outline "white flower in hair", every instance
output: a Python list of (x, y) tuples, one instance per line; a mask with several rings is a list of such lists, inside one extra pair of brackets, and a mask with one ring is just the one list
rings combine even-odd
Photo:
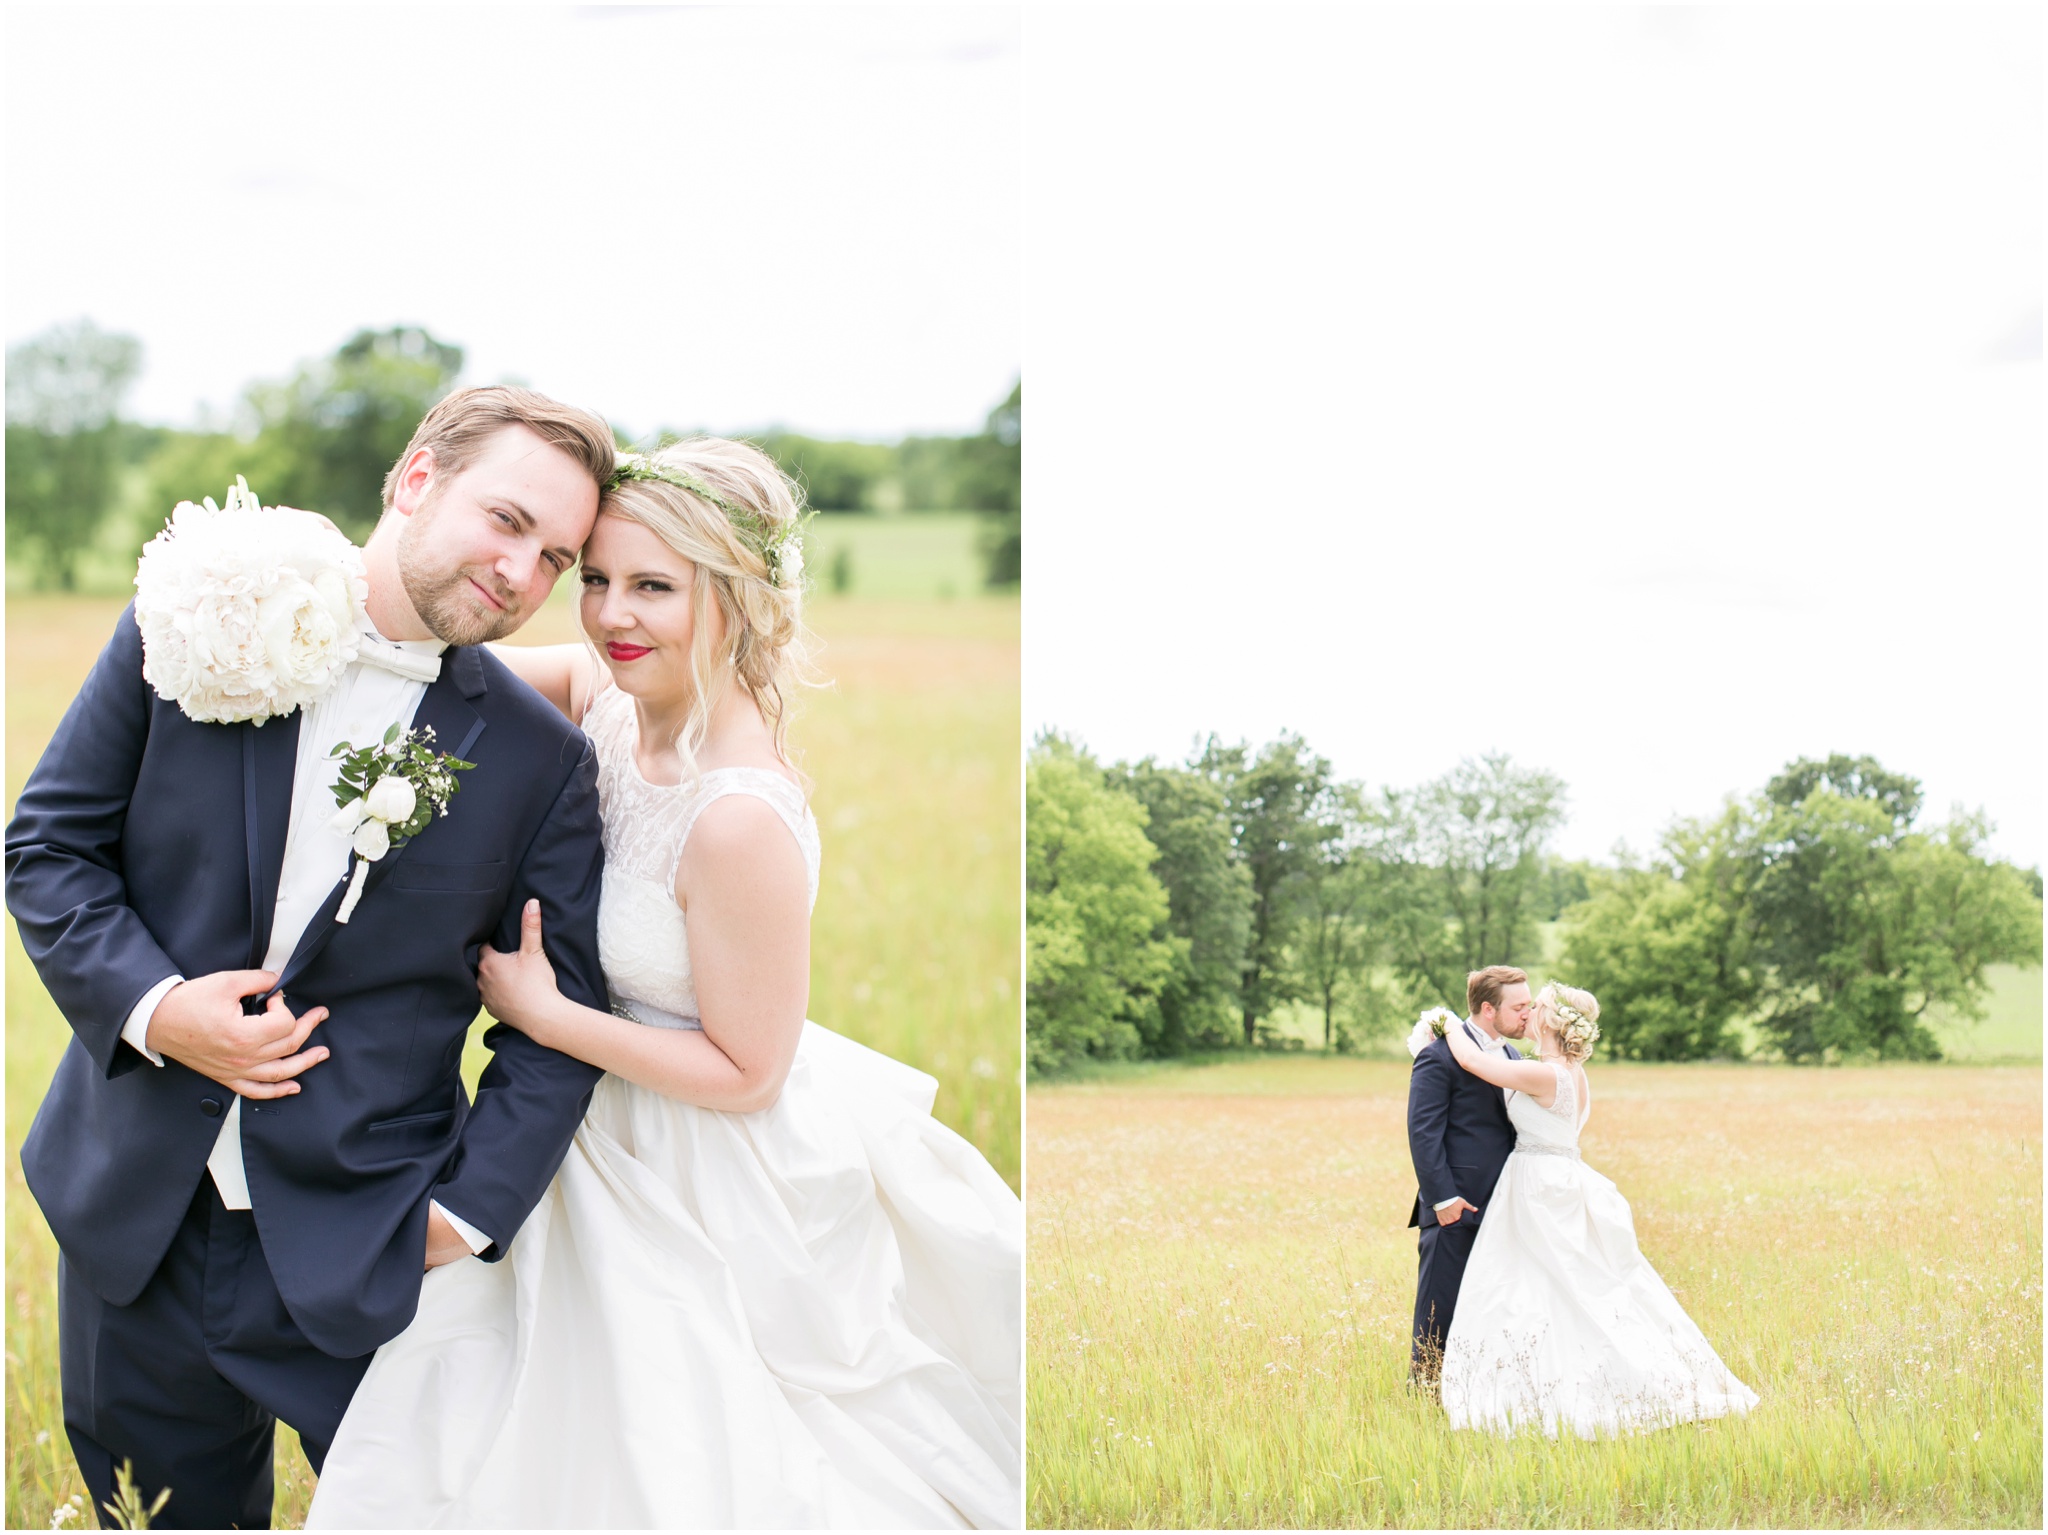
[(773, 547), (770, 563), (770, 573), (775, 585), (784, 590), (799, 590), (805, 563), (800, 537), (793, 527), (785, 535), (781, 543)]
[(181, 502), (158, 535), (145, 546), (137, 569), (135, 612), (144, 647), (144, 677), (155, 691), (198, 723), (228, 723), (284, 716), (323, 695), (356, 657), (369, 588), (361, 551), (324, 516), (284, 507), (263, 508), (239, 475), (224, 504)]

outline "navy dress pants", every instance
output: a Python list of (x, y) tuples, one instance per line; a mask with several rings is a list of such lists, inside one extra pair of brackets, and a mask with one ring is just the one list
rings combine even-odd
[(1470, 1214), (1451, 1226), (1432, 1224), (1419, 1227), (1419, 1266), (1411, 1358), (1411, 1379), (1435, 1380), (1440, 1373), (1445, 1341), (1450, 1329), (1460, 1286), (1479, 1227)]
[(154, 1522), (157, 1528), (270, 1528), (273, 1497), (273, 1430), (278, 1417), (296, 1427), (316, 1473), (373, 1355), (341, 1360), (317, 1350), (293, 1322), (278, 1293), (250, 1211), (227, 1211), (209, 1175), (202, 1183), (162, 1263), (132, 1305), (114, 1306), (90, 1291), (60, 1258), (59, 1281), (61, 1375), (66, 1429), (96, 1512), (112, 1500), (116, 1471), (128, 1460), (145, 1507), (165, 1487), (171, 1495)]

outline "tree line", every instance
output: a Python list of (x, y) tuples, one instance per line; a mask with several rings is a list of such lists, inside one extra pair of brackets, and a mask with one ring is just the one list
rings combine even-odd
[[(1922, 827), (1920, 784), (1863, 756), (1800, 761), (1711, 816), (1675, 821), (1649, 858), (1568, 863), (1549, 847), (1565, 818), (1566, 785), (1554, 775), (1487, 754), (1415, 788), (1374, 790), (1335, 778), (1329, 763), (1291, 733), (1257, 748), (1210, 737), (1184, 762), (1096, 762), (1077, 741), (1047, 732), (1027, 758), (1027, 1058), (1034, 1073), (1057, 1072), (1085, 1059), (1167, 1057), (1268, 1044), (1279, 1011), (1307, 1004), (1320, 1017), (1323, 1048), (1339, 1052), (1394, 1033), (1429, 1005), (1463, 1006), (1465, 974), (1494, 962), (1539, 967), (1601, 997), (1604, 1048), (1625, 1059), (1688, 1060), (1761, 1053), (1788, 1060), (1939, 1057), (1930, 1007), (1982, 1017), (1989, 964), (2041, 962), (2041, 876), (1989, 856), (1981, 814)], [(1545, 966), (1544, 925), (1556, 923), (1556, 949)]]
[[(8, 557), (44, 589), (74, 590), (95, 550), (130, 559), (178, 501), (220, 496), (236, 474), (244, 474), (263, 501), (322, 512), (360, 541), (379, 516), (383, 478), (429, 407), (458, 385), (465, 351), (415, 326), (360, 330), (325, 358), (305, 364), (284, 379), (253, 381), (243, 393), (232, 429), (190, 431), (143, 425), (123, 418), (123, 404), (144, 360), (140, 342), (80, 320), (52, 328), (7, 351), (6, 434)], [(964, 510), (982, 513), (981, 552), (988, 586), (1016, 586), (1021, 570), (1021, 382), (974, 436), (910, 437), (893, 444), (825, 440), (777, 430), (751, 436), (800, 482), (823, 513)], [(659, 432), (647, 441), (673, 440), (674, 432)]]

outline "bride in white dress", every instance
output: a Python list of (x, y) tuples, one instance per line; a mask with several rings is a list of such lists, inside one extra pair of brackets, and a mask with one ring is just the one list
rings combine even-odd
[(1583, 1063), (1598, 1036), (1598, 1004), (1591, 994), (1551, 983), (1537, 995), (1532, 1023), (1538, 1060), (1487, 1056), (1455, 1027), (1445, 1034), (1460, 1067), (1509, 1091), (1507, 1108), (1518, 1138), (1495, 1187), (1463, 1278), (1445, 1348), (1440, 1392), (1452, 1426), (1510, 1433), (1533, 1424), (1554, 1438), (1564, 1428), (1586, 1439), (1750, 1411), (1759, 1397), (1731, 1374), (1637, 1247), (1630, 1206), (1612, 1182), (1582, 1163), (1578, 1142), (1592, 1103)]
[(1015, 1527), (1021, 1523), (1021, 1204), (972, 1146), (931, 1118), (934, 1080), (806, 1020), (809, 916), (819, 877), (818, 831), (784, 749), (785, 701), (801, 667), (796, 495), (772, 462), (749, 445), (701, 438), (625, 464), (583, 553), (581, 621), (606, 664), (579, 646), (509, 648), (500, 655), (585, 728), (598, 756), (606, 857), (598, 936), (616, 1015), (564, 1000), (543, 952), (536, 904), (517, 954), (484, 953), (480, 985), (493, 1016), (606, 1071), (555, 1181), (498, 1264), (458, 1261), (427, 1273), (416, 1320), (372, 1362), (329, 1453), (308, 1522), (323, 1527)]

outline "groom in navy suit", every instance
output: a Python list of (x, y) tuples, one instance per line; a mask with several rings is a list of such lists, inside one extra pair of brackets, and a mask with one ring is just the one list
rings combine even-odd
[[(1434, 1389), (1462, 1279), (1484, 1211), (1515, 1141), (1503, 1091), (1458, 1066), (1443, 1038), (1433, 1038), (1414, 1056), (1408, 1107), (1409, 1142), (1419, 1190), (1408, 1225), (1418, 1228), (1419, 1268), (1411, 1357), (1411, 1380)], [(1483, 1048), (1519, 1060), (1519, 1053), (1505, 1039), (1524, 1037), (1534, 1007), (1527, 978), (1521, 969), (1498, 964), (1469, 974), (1467, 988), (1469, 1019), (1459, 1024)]]
[[(116, 1469), (130, 1460), (144, 1505), (168, 1488), (159, 1527), (269, 1526), (274, 1419), (294, 1424), (316, 1470), (374, 1351), (413, 1317), (425, 1269), (472, 1255), (497, 1260), (552, 1179), (601, 1073), (500, 1026), (473, 1104), (459, 1079), (482, 944), (515, 950), (525, 901), (538, 897), (561, 990), (584, 1005), (608, 1007), (595, 938), (603, 853), (593, 763), (584, 737), (482, 647), (531, 617), (590, 533), (614, 447), (602, 420), (520, 389), (462, 390), (431, 411), (385, 485), (386, 513), (363, 552), (370, 585), (363, 653), (320, 700), (264, 724), (196, 723), (144, 681), (142, 635), (129, 608), (21, 793), (6, 839), (6, 896), (27, 952), (74, 1033), (22, 1150), (24, 1173), (59, 1245), (60, 1348), (66, 1428), (95, 1506), (111, 1500)], [(472, 762), (445, 814), (375, 864), (348, 924), (334, 920), (347, 883), (348, 842), (332, 829), (335, 742), (375, 743), (391, 725), (434, 728), (436, 748)]]

